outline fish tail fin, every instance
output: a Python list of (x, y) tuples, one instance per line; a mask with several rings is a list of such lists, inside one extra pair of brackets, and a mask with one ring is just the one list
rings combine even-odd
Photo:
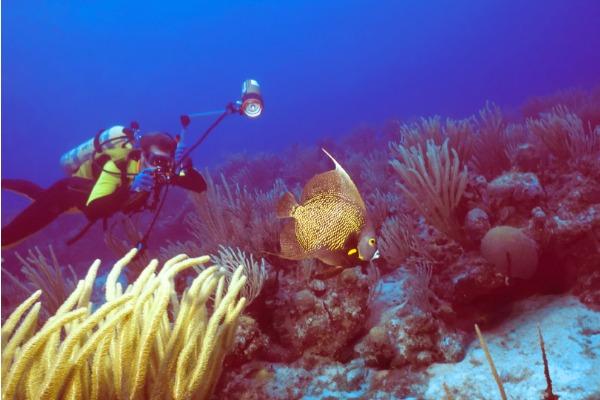
[(293, 260), (298, 260), (302, 259), (306, 256), (306, 252), (304, 250), (299, 244), (296, 237), (295, 228), (296, 220), (287, 220), (284, 224), (283, 228), (280, 234), (280, 257)]
[(280, 199), (277, 206), (276, 214), (278, 218), (287, 218), (292, 216), (294, 211), (298, 205), (298, 204), (293, 194), (287, 191)]

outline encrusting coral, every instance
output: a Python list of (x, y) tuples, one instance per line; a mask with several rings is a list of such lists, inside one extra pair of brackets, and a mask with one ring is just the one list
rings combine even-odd
[(246, 298), (237, 298), (247, 281), (241, 266), (229, 277), (216, 265), (202, 270), (179, 298), (174, 288), (174, 276), (189, 267), (208, 264), (209, 256), (190, 258), (181, 254), (166, 262), (160, 271), (156, 272), (158, 260), (151, 261), (136, 280), (124, 290), (117, 280), (120, 274), (136, 254), (135, 248), (114, 265), (106, 280), (106, 303), (96, 309), (90, 301), (93, 285), (101, 261), (96, 260), (85, 277), (52, 317), (38, 330), (36, 326), (41, 305), (39, 299), (41, 291), (35, 292), (14, 311), (2, 328), (2, 399), (205, 399), (209, 397), (220, 374), (222, 361), (234, 341), (239, 316), (245, 306)]

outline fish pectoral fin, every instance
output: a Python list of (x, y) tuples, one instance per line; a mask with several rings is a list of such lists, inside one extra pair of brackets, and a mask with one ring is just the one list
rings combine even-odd
[(293, 260), (300, 260), (306, 258), (307, 255), (305, 251), (298, 242), (295, 231), (296, 220), (286, 220), (284, 224), (283, 228), (280, 234), (280, 246), (281, 248), (280, 257)]
[(276, 214), (278, 218), (288, 218), (292, 216), (294, 211), (298, 206), (298, 204), (293, 194), (287, 191), (280, 199), (277, 205)]

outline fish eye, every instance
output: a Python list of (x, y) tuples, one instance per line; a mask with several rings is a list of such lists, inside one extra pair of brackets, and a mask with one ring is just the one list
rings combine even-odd
[(376, 239), (374, 238), (370, 238), (368, 242), (370, 246), (374, 247), (376, 243)]

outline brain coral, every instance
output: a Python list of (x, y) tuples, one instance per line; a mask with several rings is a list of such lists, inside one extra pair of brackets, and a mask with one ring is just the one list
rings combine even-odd
[(508, 226), (499, 226), (491, 229), (486, 233), (481, 242), (481, 254), (491, 263), (496, 267), (498, 271), (507, 276), (528, 279), (534, 274), (537, 268), (538, 262), (537, 246), (535, 241), (522, 232), (520, 229)]

